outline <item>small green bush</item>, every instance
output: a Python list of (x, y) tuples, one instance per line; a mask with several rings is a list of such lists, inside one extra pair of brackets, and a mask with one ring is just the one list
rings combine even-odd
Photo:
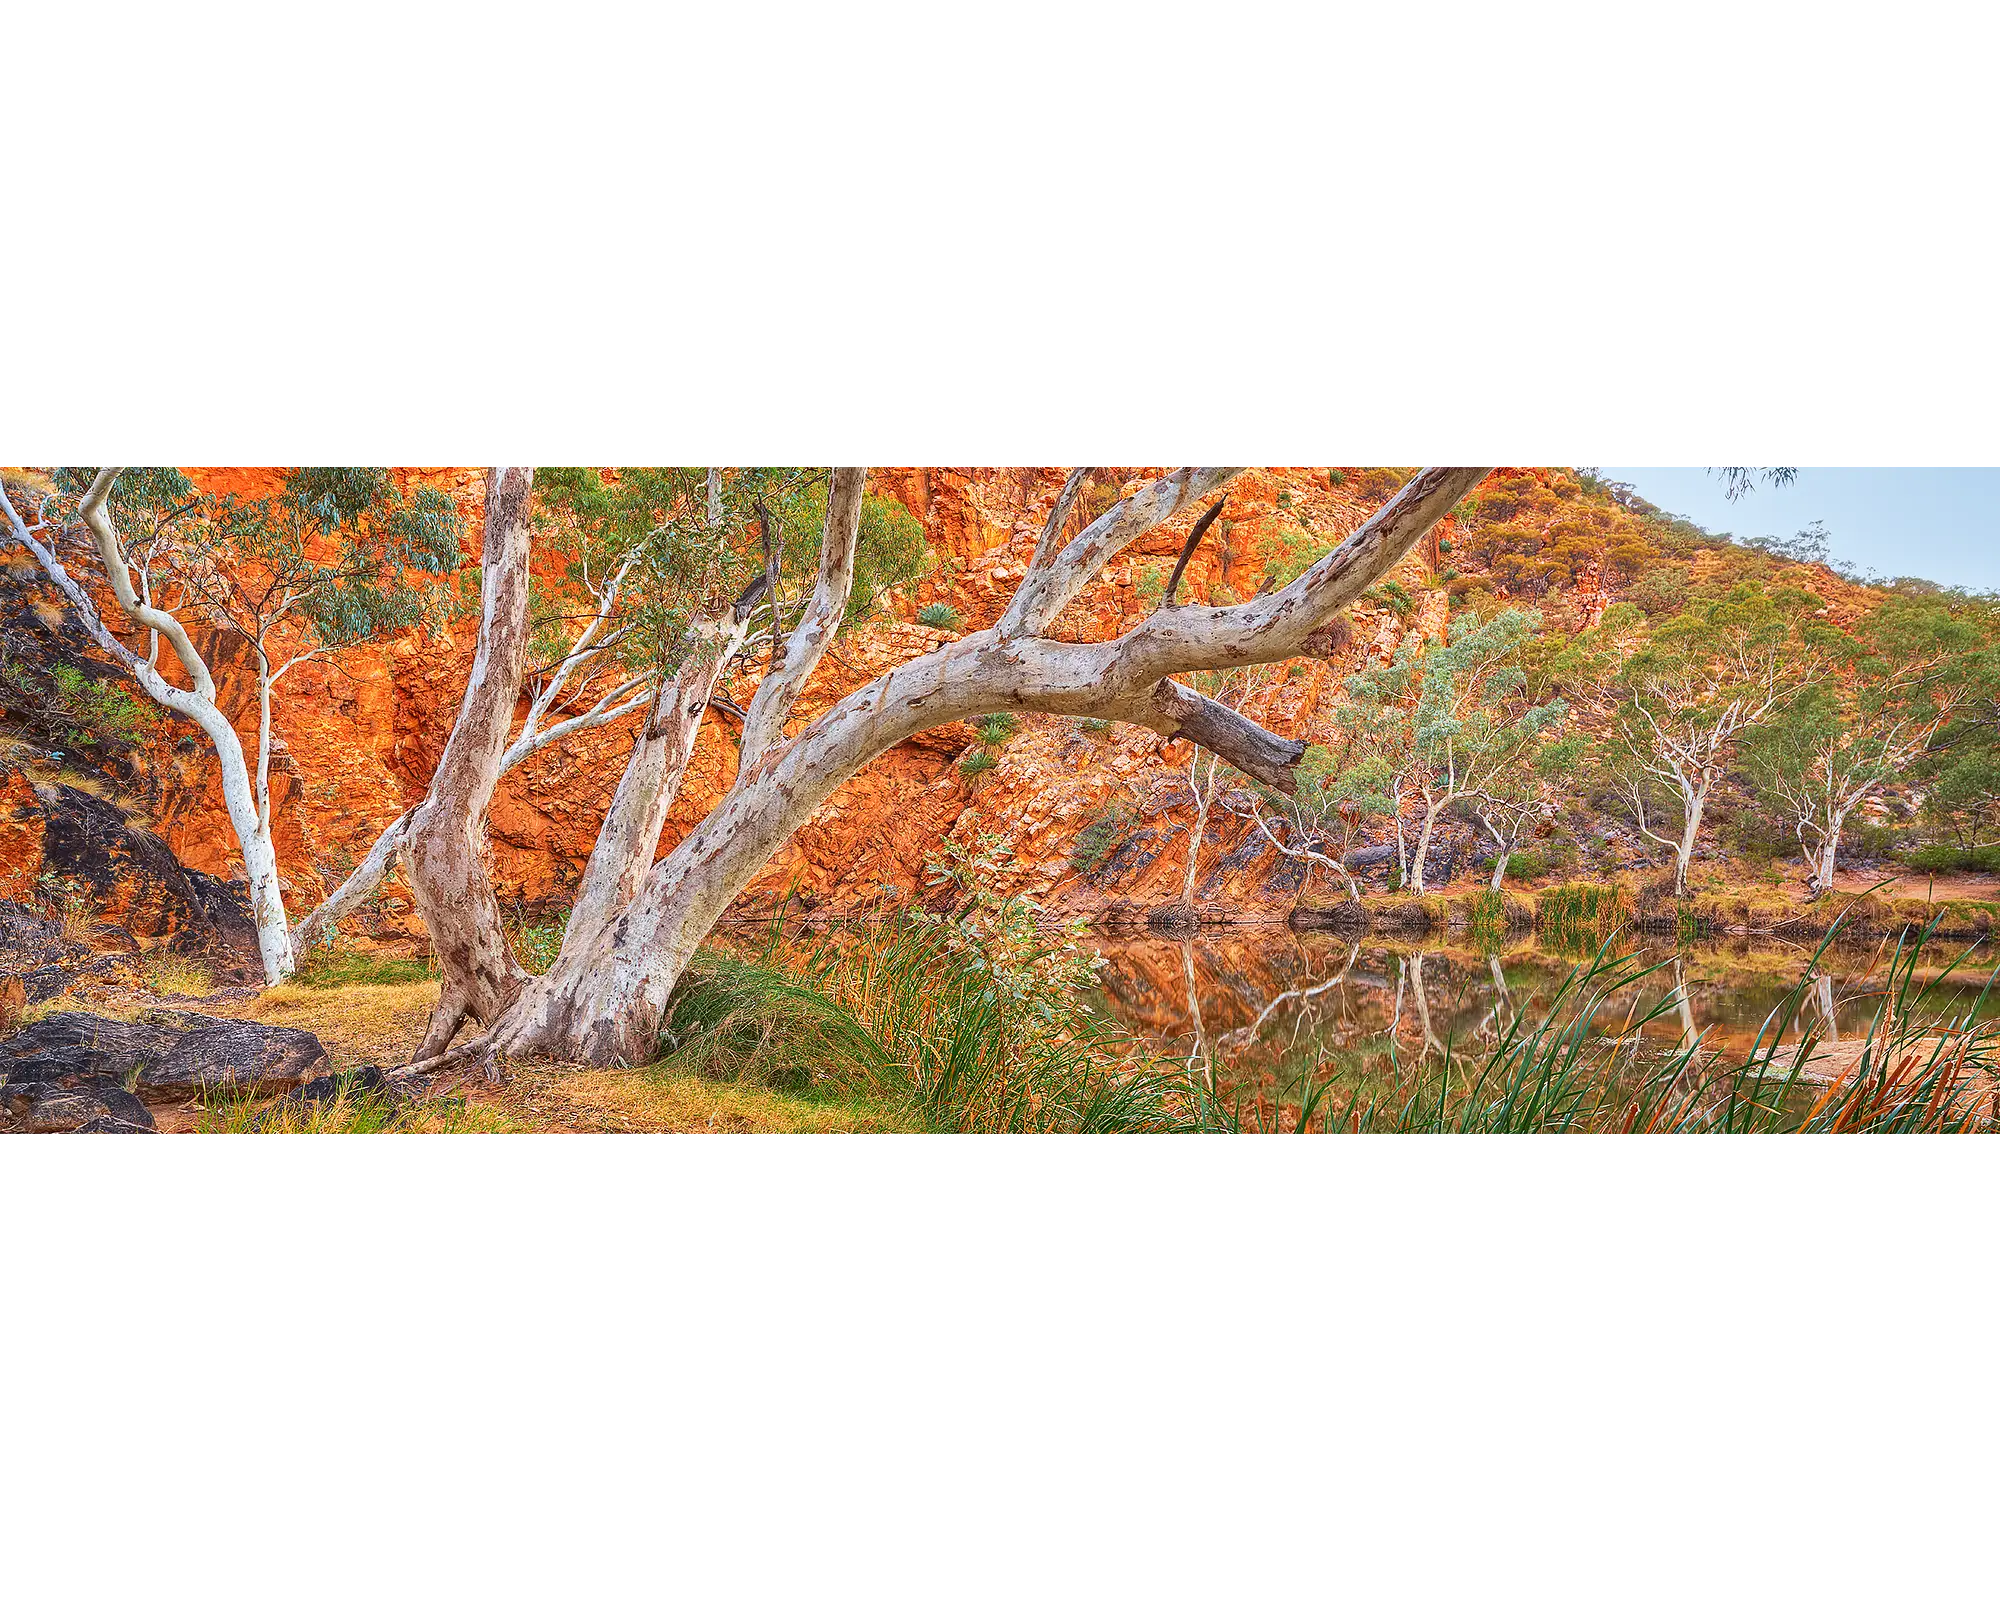
[(1406, 619), (1415, 608), (1415, 599), (1398, 581), (1391, 579), (1365, 592), (1364, 598), (1386, 606), (1400, 619)]
[(998, 712), (974, 718), (971, 722), (976, 738), (983, 744), (995, 748), (1005, 745), (1019, 730), (1019, 720), (1010, 713)]
[(1103, 735), (1111, 729), (1111, 723), (1106, 719), (1094, 717), (1079, 718), (1079, 729), (1087, 736), (1095, 738)]
[(1070, 865), (1078, 873), (1089, 873), (1101, 866), (1118, 844), (1129, 835), (1135, 820), (1134, 810), (1129, 799), (1121, 798), (1105, 806), (1081, 829), (1073, 842)]
[(1922, 872), (2000, 872), (2000, 844), (1960, 847), (1942, 844), (1931, 844), (1911, 850), (1904, 859), (1910, 867)]
[(961, 758), (960, 769), (967, 777), (976, 777), (996, 768), (999, 759), (990, 747), (980, 746), (974, 748)]
[(955, 607), (943, 602), (931, 602), (920, 609), (917, 614), (917, 621), (924, 626), (947, 631), (959, 631), (963, 623), (962, 615)]

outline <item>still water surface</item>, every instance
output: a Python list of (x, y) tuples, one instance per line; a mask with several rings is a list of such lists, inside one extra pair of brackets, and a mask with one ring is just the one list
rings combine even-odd
[[(1188, 942), (1149, 934), (1097, 934), (1089, 942), (1102, 961), (1096, 1005), (1110, 1020), (1167, 1054), (1206, 1065), (1220, 1081), (1242, 1089), (1279, 1088), (1304, 1074), (1407, 1083), (1450, 1051), (1455, 1062), (1483, 1056), (1518, 1017), (1526, 1026), (1546, 1015), (1552, 998), (1580, 958), (1524, 939), (1493, 951), (1443, 944), (1415, 946), (1263, 926), (1204, 930)], [(1692, 1038), (1741, 1061), (1764, 1029), (1767, 1041), (1788, 1042), (1813, 1025), (1823, 1038), (1859, 1038), (1881, 1006), (1889, 951), (1875, 942), (1834, 944), (1808, 976), (1815, 945), (1738, 939), (1681, 946), (1625, 942), (1616, 951), (1655, 971), (1618, 994), (1599, 1016), (1599, 1031), (1620, 1033), (1659, 1010), (1634, 1039), (1634, 1051), (1667, 1055)], [(1938, 1002), (2000, 1016), (2000, 987), (1980, 1001), (1994, 958), (1985, 948), (1938, 945), (1925, 952), (1925, 972), (1935, 973), (1966, 956), (1938, 993)], [(1794, 1020), (1779, 1033), (1773, 1016), (1781, 1009)]]

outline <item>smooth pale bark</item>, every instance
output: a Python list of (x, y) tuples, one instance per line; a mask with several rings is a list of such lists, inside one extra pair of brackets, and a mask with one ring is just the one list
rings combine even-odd
[(1209, 755), (1205, 780), (1197, 775), (1203, 757), (1198, 749), (1190, 762), (1187, 779), (1196, 807), (1196, 818), (1189, 840), (1182, 902), (1184, 911), (1192, 918), (1195, 905), (1195, 886), (1201, 848), (1205, 840), (1206, 829), (1214, 798), (1221, 762), (1217, 756)]
[(458, 717), (426, 798), (409, 820), (403, 851), (411, 884), (441, 971), (441, 995), (415, 1059), (422, 1061), (442, 1053), (467, 1018), (486, 1024), (499, 1017), (518, 992), (526, 975), (508, 944), (487, 865), (486, 816), (507, 747), (528, 658), (531, 468), (489, 468), (482, 553), (482, 608), (477, 651)]
[(1413, 889), (1415, 894), (1421, 897), (1427, 894), (1426, 869), (1428, 851), (1433, 835), (1436, 818), (1441, 808), (1441, 802), (1432, 801), (1427, 798), (1424, 817), (1412, 860)]
[[(1392, 566), (1482, 477), (1485, 469), (1427, 469), (1331, 554), (1282, 590), (1235, 608), (1181, 607), (1155, 613), (1119, 640), (1070, 645), (988, 629), (898, 666), (845, 697), (808, 728), (741, 771), (733, 789), (673, 852), (653, 866), (631, 904), (599, 933), (566, 949), (546, 973), (528, 983), (497, 1025), (463, 1053), (486, 1057), (540, 1054), (607, 1064), (649, 1058), (669, 996), (693, 952), (756, 873), (824, 800), (873, 757), (927, 728), (994, 711), (1023, 710), (1114, 718), (1190, 739), (1276, 787), (1291, 788), (1304, 744), (1278, 738), (1241, 715), (1168, 680), (1166, 676), (1283, 660), (1311, 649), (1314, 633)], [(1075, 574), (1101, 566), (1111, 534), (1086, 530), (1045, 569), (1068, 577), (1044, 584), (1026, 615), (1046, 623)], [(1232, 469), (1185, 469), (1122, 505), (1152, 496), (1154, 508), (1190, 501), (1197, 485), (1225, 481)], [(1074, 555), (1088, 541), (1095, 554)]]
[(1499, 893), (1503, 887), (1506, 868), (1516, 848), (1519, 836), (1526, 824), (1527, 814), (1526, 810), (1507, 811), (1513, 826), (1503, 831), (1487, 807), (1483, 805), (1475, 808), (1476, 814), (1491, 836), (1498, 852), (1494, 861), (1490, 883), (1491, 892)]
[(782, 659), (764, 676), (744, 717), (738, 761), (742, 770), (755, 766), (783, 736), (784, 723), (806, 682), (823, 658), (844, 615), (851, 588), (866, 477), (864, 468), (835, 468), (831, 476), (823, 533), (820, 568), (805, 613), (788, 638)]
[[(1115, 504), (1059, 550), (1055, 548), (1061, 530), (1054, 512), (1039, 542), (1035, 559), (997, 627), (1004, 637), (1040, 634), (1101, 570), (1105, 563), (1141, 536), (1239, 475), (1243, 468), (1182, 468)], [(1057, 513), (1066, 516), (1084, 469), (1077, 469), (1058, 501)]]
[(1650, 686), (1662, 707), (1658, 715), (1639, 692), (1630, 703), (1647, 728), (1642, 742), (1628, 726), (1622, 733), (1628, 750), (1644, 771), (1679, 793), (1683, 808), (1683, 831), (1678, 841), (1653, 832), (1646, 822), (1642, 782), (1627, 780), (1636, 824), (1644, 836), (1675, 851), (1675, 896), (1687, 897), (1690, 866), (1708, 798), (1739, 737), (1768, 718), (1789, 692), (1778, 681), (1779, 661), (1775, 653), (1759, 664), (1762, 679), (1720, 707), (1713, 717), (1692, 728), (1676, 725), (1675, 719), (1714, 702), (1727, 686), (1698, 674)]
[[(266, 787), (253, 781), (240, 738), (228, 717), (217, 704), (213, 678), (180, 621), (139, 594), (109, 512), (108, 497), (122, 468), (100, 468), (78, 511), (94, 540), (115, 599), (126, 617), (156, 639), (165, 636), (189, 678), (190, 688), (175, 687), (160, 674), (153, 659), (138, 656), (108, 632), (86, 592), (59, 563), (52, 548), (34, 539), (9, 501), (4, 510), (15, 536), (69, 601), (95, 641), (133, 676), (153, 700), (200, 726), (216, 752), (225, 805), (244, 865), (264, 982), (280, 983), (294, 968), (288, 920), (279, 885), (278, 863), (269, 825)], [(268, 712), (259, 758), (259, 780), (268, 770)]]
[(1091, 469), (1084, 467), (1072, 468), (1056, 499), (1038, 539), (1030, 564), (1031, 570), (1042, 567), (1053, 557), (1060, 545), (1063, 529)]
[(704, 638), (681, 664), (672, 680), (663, 685), (640, 731), (598, 835), (564, 933), (564, 951), (587, 942), (631, 902), (656, 856), (663, 828), (684, 779), (714, 687), (725, 674), (745, 640), (754, 602), (747, 596), (729, 617), (707, 624)]
[(299, 957), (343, 918), (359, 909), (381, 884), (403, 846), (414, 809), (398, 816), (377, 837), (361, 864), (293, 929), (294, 950)]

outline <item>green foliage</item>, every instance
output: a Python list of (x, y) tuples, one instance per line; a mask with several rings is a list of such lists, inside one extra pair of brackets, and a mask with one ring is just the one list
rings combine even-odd
[(524, 968), (533, 973), (545, 972), (552, 964), (560, 953), (569, 915), (565, 909), (551, 918), (532, 919), (523, 912), (517, 912), (509, 921), (508, 932), (516, 957)]
[[(38, 721), (80, 750), (101, 747), (120, 749), (139, 743), (159, 721), (159, 713), (110, 682), (99, 682), (66, 663), (57, 663), (50, 671), (50, 691)], [(18, 687), (29, 688), (25, 673), (14, 667), (11, 672)]]
[[(851, 622), (873, 611), (880, 596), (890, 589), (917, 580), (936, 563), (926, 540), (922, 523), (898, 501), (869, 493), (863, 497), (854, 564), (854, 578), (845, 615)], [(809, 522), (816, 506), (823, 525), (826, 490), (818, 486), (806, 494), (803, 505)]]
[(347, 948), (329, 948), (317, 945), (302, 955), (292, 981), (312, 989), (334, 989), (360, 985), (400, 985), (428, 982), (438, 975), (428, 960), (393, 957), (374, 952)]
[(934, 601), (923, 606), (916, 614), (916, 620), (924, 626), (945, 631), (959, 631), (963, 625), (963, 617), (956, 608), (944, 602)]
[(1073, 841), (1070, 862), (1072, 870), (1081, 874), (1088, 874), (1098, 869), (1123, 840), (1129, 836), (1137, 820), (1137, 807), (1129, 795), (1119, 794), (1107, 801), (1078, 832)]
[(1407, 619), (1415, 608), (1415, 598), (1395, 579), (1389, 579), (1365, 592), (1363, 598), (1385, 606), (1400, 619)]
[(1690, 597), (1690, 585), (1684, 570), (1670, 566), (1659, 566), (1647, 572), (1626, 591), (1626, 598), (1648, 617), (1656, 620), (1675, 615), (1685, 607)]
[(1097, 738), (1110, 731), (1111, 724), (1107, 719), (1092, 717), (1078, 718), (1078, 726), (1087, 737)]
[(1975, 872), (1987, 873), (2000, 872), (2000, 844), (1967, 847), (1944, 844), (1930, 844), (1910, 850), (1904, 858), (1908, 866), (1918, 871), (1932, 873)]
[(993, 770), (998, 764), (998, 757), (992, 749), (977, 745), (960, 758), (959, 765), (961, 772), (968, 777), (975, 778)]
[(1391, 663), (1355, 674), (1348, 680), (1350, 729), (1389, 769), (1407, 771), (1418, 786), (1438, 780), (1456, 794), (1481, 789), (1506, 767), (1531, 759), (1545, 733), (1554, 733), (1568, 716), (1568, 705), (1560, 698), (1530, 705), (1523, 653), (1540, 622), (1539, 613), (1510, 609), (1487, 621), (1467, 616), (1452, 624), (1446, 644), (1407, 636)]
[(1019, 719), (1009, 713), (997, 712), (976, 717), (970, 720), (976, 739), (984, 745), (997, 748), (1009, 742), (1019, 731)]
[(1624, 921), (1628, 910), (1621, 892), (1615, 885), (1585, 883), (1563, 885), (1542, 891), (1537, 897), (1535, 921), (1537, 936), (1542, 943), (1557, 950), (1587, 951), (1602, 944)]
[[(302, 632), (300, 648), (339, 649), (406, 627), (442, 619), (451, 602), (450, 587), (410, 581), (413, 575), (443, 576), (459, 566), (462, 520), (450, 495), (426, 487), (404, 491), (385, 468), (285, 468), (275, 492), (257, 499), (204, 492), (177, 469), (126, 469), (113, 487), (109, 506), (130, 560), (162, 590), (170, 580), (179, 590), (179, 608), (255, 640), (272, 638), (282, 623)], [(54, 474), (61, 495), (79, 498), (95, 469), (65, 468)]]

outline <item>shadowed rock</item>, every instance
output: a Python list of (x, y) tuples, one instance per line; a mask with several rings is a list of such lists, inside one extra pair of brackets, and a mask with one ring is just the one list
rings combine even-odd
[(326, 1062), (326, 1051), (315, 1035), (301, 1030), (168, 1010), (153, 1010), (127, 1023), (76, 1012), (57, 1013), (0, 1042), (0, 1075), (10, 1087), (26, 1084), (80, 1085), (104, 1079), (133, 1084), (141, 1095), (173, 1099), (199, 1090), (285, 1087), (305, 1081)]
[[(58, 1133), (118, 1131), (155, 1132), (153, 1115), (140, 1099), (114, 1080), (106, 1079), (78, 1084), (8, 1082), (0, 1085), (0, 1132), (31, 1133)], [(117, 1127), (98, 1126), (105, 1123), (121, 1124)]]

